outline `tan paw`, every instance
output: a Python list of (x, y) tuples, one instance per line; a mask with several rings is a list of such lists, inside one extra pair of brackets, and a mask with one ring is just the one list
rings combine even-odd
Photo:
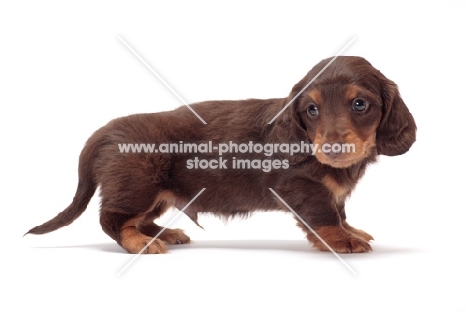
[(167, 228), (159, 235), (159, 239), (169, 244), (185, 244), (190, 243), (190, 237), (189, 237), (180, 229), (173, 229)]
[[(348, 231), (342, 226), (326, 226), (315, 229), (315, 231), (335, 252), (340, 253), (359, 253), (368, 252), (372, 251), (372, 247), (368, 244), (366, 240)], [(322, 251), (329, 251), (329, 248), (325, 245), (312, 233), (308, 233), (307, 236), (308, 240), (312, 242), (315, 248)]]
[(368, 242), (374, 240), (374, 238), (369, 234), (362, 230), (357, 229), (351, 226), (346, 222), (344, 222), (343, 225), (344, 228), (348, 231), (354, 234)]
[(168, 252), (167, 247), (163, 241), (159, 239), (152, 240), (152, 238), (144, 235), (140, 232), (134, 227), (128, 227), (123, 229), (121, 233), (121, 246), (128, 252), (134, 254), (139, 254), (142, 250), (142, 254), (163, 254)]

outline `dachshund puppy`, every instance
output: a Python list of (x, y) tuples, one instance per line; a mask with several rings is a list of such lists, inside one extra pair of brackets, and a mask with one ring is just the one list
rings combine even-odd
[[(139, 253), (157, 234), (158, 236), (143, 252), (152, 254), (168, 252), (166, 243), (189, 243), (190, 239), (182, 230), (165, 228), (154, 223), (170, 206), (182, 209), (196, 224), (198, 213), (211, 213), (227, 218), (259, 211), (290, 211), (271, 189), (294, 210), (298, 224), (305, 232), (308, 240), (319, 250), (327, 251), (328, 247), (301, 222), (305, 221), (336, 253), (355, 253), (371, 251), (370, 241), (372, 236), (349, 225), (346, 220), (345, 202), (368, 165), (380, 155), (394, 156), (406, 153), (416, 140), (416, 125), (395, 84), (361, 57), (340, 56), (309, 85), (310, 81), (326, 66), (331, 59), (325, 59), (312, 68), (304, 78), (294, 86), (288, 97), (262, 100), (254, 99), (235, 101), (211, 101), (193, 104), (189, 106), (208, 124), (203, 123), (185, 106), (166, 112), (133, 115), (116, 119), (96, 131), (88, 140), (79, 158), (79, 179), (76, 194), (70, 206), (49, 221), (30, 230), (30, 234), (44, 234), (70, 224), (84, 212), (99, 185), (101, 198), (100, 220), (103, 230), (129, 253)], [(152, 144), (159, 147), (154, 150), (122, 150), (129, 144)], [(291, 152), (294, 146), (309, 146), (316, 146), (316, 152)], [(262, 146), (271, 148), (274, 152), (253, 152)], [(330, 146), (354, 146), (351, 152)], [(167, 146), (180, 147), (178, 152), (167, 152)], [(225, 146), (232, 148), (226, 157)], [(191, 204), (186, 206), (196, 195), (200, 194)]]

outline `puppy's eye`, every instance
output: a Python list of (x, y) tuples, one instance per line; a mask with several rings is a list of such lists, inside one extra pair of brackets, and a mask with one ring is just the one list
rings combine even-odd
[(363, 112), (365, 111), (367, 107), (367, 102), (362, 99), (357, 98), (353, 100), (352, 106), (352, 110), (356, 111), (357, 112)]
[(307, 112), (308, 112), (309, 115), (313, 116), (317, 116), (319, 112), (317, 106), (315, 104), (311, 104), (308, 108)]

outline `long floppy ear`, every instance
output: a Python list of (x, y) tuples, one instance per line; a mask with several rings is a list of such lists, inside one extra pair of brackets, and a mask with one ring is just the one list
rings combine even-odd
[(304, 86), (304, 78), (294, 86), (288, 97), (286, 97), (282, 103), (281, 109), (286, 108), (272, 123), (273, 126), (270, 133), (270, 139), (280, 143), (293, 143), (307, 140), (307, 133), (305, 128), (300, 119), (299, 113), (297, 111), (297, 104), (298, 98), (297, 94), (301, 91)]
[(382, 99), (383, 99), (383, 113), (381, 121), (376, 133), (377, 150), (380, 155), (394, 156), (403, 154), (408, 151), (416, 139), (416, 125), (413, 117), (399, 94), (398, 88), (394, 82), (384, 77), (380, 78)]
[[(268, 137), (268, 141), (272, 143), (289, 144), (301, 144), (301, 142), (309, 143), (305, 126), (303, 125), (297, 110), (297, 102), (299, 97), (295, 96), (301, 91), (305, 84), (304, 85), (305, 78), (304, 78), (294, 86), (289, 96), (283, 99), (279, 108), (279, 110), (274, 112), (275, 114), (285, 107), (287, 108), (272, 122)], [(301, 162), (307, 158), (309, 154), (300, 153), (292, 156), (285, 154), (284, 156), (292, 163), (297, 163)]]
[[(301, 122), (298, 114), (296, 111), (296, 106), (293, 101), (281, 114), (273, 123), (273, 126), (270, 133), (270, 140), (273, 140), (278, 143), (294, 143), (307, 140), (307, 136), (306, 131)], [(289, 102), (289, 98), (286, 98), (283, 107)]]

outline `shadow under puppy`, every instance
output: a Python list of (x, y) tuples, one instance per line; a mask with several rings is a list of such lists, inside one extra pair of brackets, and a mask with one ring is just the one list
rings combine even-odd
[[(342, 253), (366, 252), (371, 250), (369, 243), (372, 236), (349, 225), (346, 220), (345, 201), (370, 163), (375, 162), (378, 155), (396, 156), (407, 152), (416, 138), (416, 126), (413, 118), (400, 96), (396, 85), (361, 57), (339, 56), (310, 86), (305, 87), (331, 59), (326, 59), (317, 64), (292, 90), (288, 97), (262, 100), (212, 101), (198, 103), (190, 105), (208, 124), (204, 124), (185, 106), (168, 112), (138, 114), (115, 119), (95, 132), (88, 140), (79, 158), (79, 181), (75, 197), (69, 207), (48, 222), (31, 229), (28, 233), (44, 234), (70, 224), (83, 213), (99, 185), (101, 198), (100, 222), (104, 231), (129, 253), (138, 253), (159, 233), (159, 237), (146, 248), (145, 253), (167, 253), (166, 243), (187, 243), (191, 240), (179, 229), (164, 229), (153, 222), (172, 206), (181, 209), (204, 188), (207, 188), (184, 212), (197, 223), (197, 213), (211, 213), (227, 218), (239, 215), (247, 215), (255, 211), (289, 211), (268, 188), (273, 189), (334, 251)], [(225, 168), (211, 169), (188, 168), (188, 163), (195, 158), (211, 160), (220, 158), (218, 153), (192, 153), (120, 152), (119, 144), (210, 143), (214, 146), (228, 142), (264, 144), (292, 144), (304, 142), (316, 144), (318, 151), (315, 155), (303, 154), (274, 153), (271, 157), (261, 153), (232, 152)], [(287, 166), (269, 170), (233, 168), (230, 162), (233, 158), (247, 160), (278, 160)], [(306, 232), (308, 240), (320, 251), (329, 249), (298, 220), (298, 225)], [(326, 144), (354, 144), (354, 153), (325, 149)], [(273, 122), (269, 123), (285, 106), (286, 108)]]

